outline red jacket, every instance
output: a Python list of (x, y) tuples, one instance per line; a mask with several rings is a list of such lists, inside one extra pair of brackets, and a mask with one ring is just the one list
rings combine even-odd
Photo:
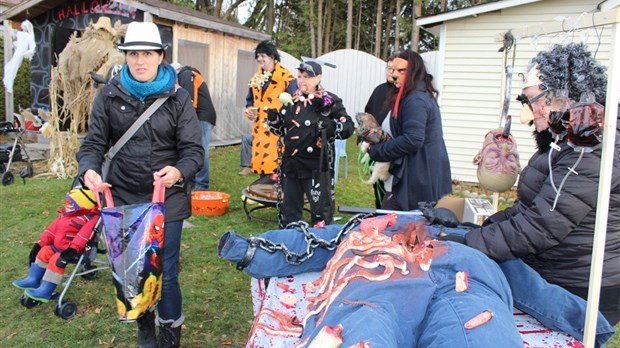
[(66, 213), (64, 208), (59, 210), (60, 216), (53, 221), (44, 231), (39, 238), (38, 244), (41, 246), (52, 245), (59, 250), (63, 250), (71, 248), (81, 253), (89, 239), (96, 224), (100, 217), (98, 209), (87, 210), (83, 209), (70, 213)]

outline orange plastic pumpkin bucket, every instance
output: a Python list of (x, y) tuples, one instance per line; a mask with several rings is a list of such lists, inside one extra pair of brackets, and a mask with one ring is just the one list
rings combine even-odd
[(197, 215), (216, 216), (225, 214), (229, 201), (230, 195), (226, 193), (213, 191), (195, 191), (191, 193), (192, 213)]

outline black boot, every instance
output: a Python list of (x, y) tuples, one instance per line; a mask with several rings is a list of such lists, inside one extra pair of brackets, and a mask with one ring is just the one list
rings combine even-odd
[(156, 332), (155, 325), (155, 315), (153, 311), (149, 311), (137, 319), (138, 329), (138, 348), (157, 348)]
[(181, 326), (173, 327), (171, 326), (175, 323), (162, 323), (159, 327), (159, 348), (165, 348), (180, 347), (181, 331)]

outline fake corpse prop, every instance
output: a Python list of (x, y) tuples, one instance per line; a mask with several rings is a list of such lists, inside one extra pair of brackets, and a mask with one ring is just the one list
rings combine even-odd
[[(282, 313), (270, 310), (273, 326), (257, 323), (252, 330), (264, 330), (281, 337), (300, 337), (299, 347), (331, 346), (424, 347), (524, 347), (513, 318), (513, 294), (516, 305), (534, 302), (548, 318), (538, 315), (538, 319), (549, 327), (569, 333), (579, 338), (585, 314), (585, 301), (556, 286), (549, 285), (532, 270), (532, 274), (523, 271), (528, 267), (519, 260), (505, 266), (518, 281), (514, 285), (505, 277), (501, 267), (478, 251), (457, 243), (435, 240), (434, 236), (441, 231), (453, 234), (465, 234), (466, 230), (427, 225), (423, 217), (387, 215), (379, 218), (369, 218), (343, 226), (329, 225), (322, 229), (307, 228), (270, 231), (248, 240), (232, 232), (227, 233), (220, 239), (219, 256), (234, 262), (244, 261), (241, 268), (256, 278), (291, 275), (324, 268), (319, 279), (303, 285), (304, 296), (310, 301), (305, 317), (283, 317)], [(301, 263), (291, 261), (294, 254), (307, 254), (309, 241), (315, 246), (319, 238), (328, 246), (339, 240), (337, 248), (331, 252), (328, 248), (310, 248), (312, 256)], [(613, 328), (599, 315), (599, 344), (605, 342), (613, 333)], [(556, 318), (566, 318), (565, 313), (582, 314), (583, 320), (567, 323)], [(291, 293), (281, 300), (282, 306), (295, 304), (295, 294)], [(286, 246), (286, 253), (268, 252), (275, 246)], [(537, 299), (531, 299), (530, 288), (536, 288)], [(550, 288), (553, 297), (544, 296)]]

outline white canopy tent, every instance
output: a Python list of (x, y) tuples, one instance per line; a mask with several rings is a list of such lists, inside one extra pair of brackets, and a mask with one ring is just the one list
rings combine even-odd
[(620, 10), (614, 9), (606, 11), (584, 14), (577, 17), (564, 19), (563, 21), (528, 27), (511, 31), (517, 40), (527, 38), (601, 26), (611, 26), (612, 34), (610, 59), (608, 69), (608, 79), (603, 137), (597, 208), (589, 286), (587, 311), (584, 332), (584, 343), (586, 347), (594, 347), (601, 282), (609, 206), (609, 195), (611, 187), (614, 147), (616, 135), (616, 128), (618, 112), (618, 101), (620, 85), (620, 34), (617, 29), (620, 22)]

